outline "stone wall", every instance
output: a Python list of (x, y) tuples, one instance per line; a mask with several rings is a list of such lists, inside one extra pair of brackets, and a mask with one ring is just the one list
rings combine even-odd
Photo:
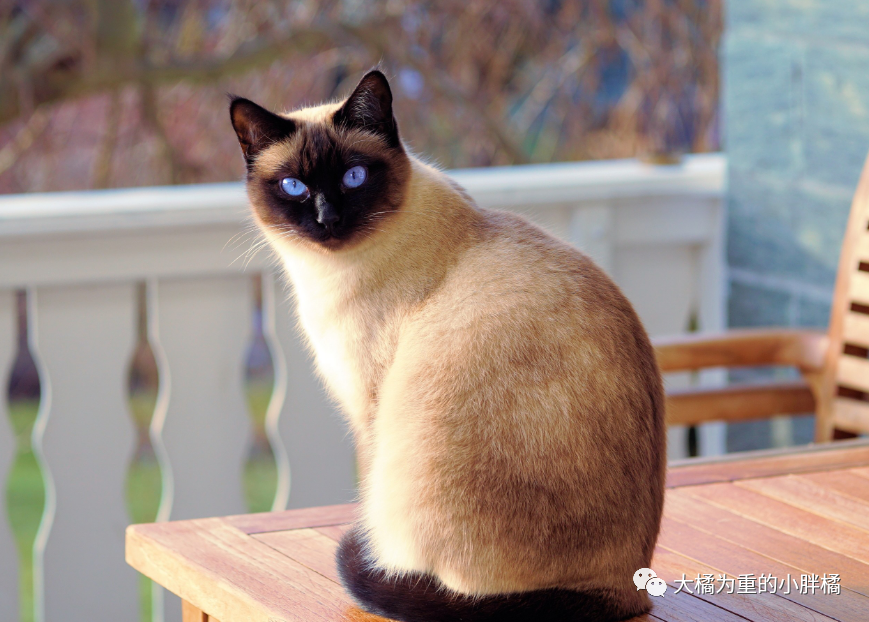
[[(869, 147), (869, 3), (865, 0), (726, 0), (726, 26), (722, 57), (725, 149), (729, 160), (729, 212), (727, 257), (729, 266), (729, 323), (735, 327), (777, 325), (826, 327), (840, 248), (852, 194)], [(755, 426), (752, 434), (730, 435), (732, 450), (772, 444), (770, 426)], [(811, 433), (811, 421), (796, 425), (796, 441), (805, 441)]]

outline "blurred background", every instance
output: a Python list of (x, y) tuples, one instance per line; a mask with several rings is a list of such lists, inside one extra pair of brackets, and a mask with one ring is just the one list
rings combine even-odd
[(722, 29), (721, 0), (544, 0), (382, 1), (338, 0), (3, 0), (0, 13), (0, 193), (14, 193), (239, 180), (243, 170), (233, 135), (227, 131), (226, 92), (241, 94), (279, 111), (346, 95), (365, 70), (380, 63), (393, 80), (397, 114), (408, 145), (448, 168), (610, 158), (718, 150), (720, 144), (718, 47)]
[[(690, 162), (710, 162), (722, 182), (712, 198), (723, 206), (710, 249), (720, 256), (715, 326), (825, 326), (849, 204), (869, 142), (869, 7), (843, 0), (441, 0), (0, 0), (0, 195), (239, 182), (245, 169), (227, 115), (227, 93), (240, 94), (278, 112), (347, 95), (364, 71), (379, 64), (391, 79), (402, 136), (411, 149), (447, 169), (629, 159), (642, 175), (690, 175)], [(20, 561), (19, 590), (22, 620), (34, 620), (33, 548), (46, 497), (45, 482), (30, 441), (42, 389), (32, 346), (33, 305), (25, 278), (14, 290), (16, 344), (9, 368), (8, 404), (16, 445), (5, 485), (7, 509)], [(125, 396), (136, 434), (131, 466), (126, 474), (126, 508), (133, 522), (155, 520), (163, 486), (150, 430), (160, 382), (156, 351), (149, 339), (149, 292), (143, 278), (132, 278), (135, 343), (124, 364)], [(244, 455), (244, 510), (271, 509), (279, 476), (264, 420), (276, 377), (267, 335), (269, 286), (255, 269), (248, 279), (253, 302), (250, 336), (244, 347), (244, 389), (253, 433)], [(810, 416), (729, 425), (717, 447), (724, 452), (810, 442), (814, 418)], [(161, 619), (148, 581), (139, 581), (142, 620)], [(13, 237), (22, 199), (0, 204), (0, 226), (8, 217)], [(736, 379), (789, 377), (786, 369), (755, 369)], [(686, 455), (702, 454), (696, 430), (686, 434)], [(678, 330), (704, 328), (693, 310)], [(699, 265), (700, 242), (691, 241), (685, 255)], [(600, 261), (617, 276), (624, 265), (605, 256)], [(20, 269), (13, 258), (4, 268), (9, 284)], [(110, 195), (76, 195), (80, 206)], [(642, 263), (644, 255), (635, 249), (630, 261)], [(697, 279), (694, 262), (684, 278)], [(679, 228), (679, 218), (659, 226)]]

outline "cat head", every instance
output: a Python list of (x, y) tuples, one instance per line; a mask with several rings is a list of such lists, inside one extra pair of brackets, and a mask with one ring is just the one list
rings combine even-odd
[(254, 214), (261, 225), (286, 243), (300, 242), (331, 250), (346, 248), (373, 235), (400, 209), (410, 170), (410, 162), (401, 142), (392, 109), (392, 95), (386, 76), (375, 69), (366, 74), (349, 97), (343, 102), (304, 109), (283, 115), (275, 114), (244, 98), (232, 97), (230, 115), (247, 166), (247, 188)]

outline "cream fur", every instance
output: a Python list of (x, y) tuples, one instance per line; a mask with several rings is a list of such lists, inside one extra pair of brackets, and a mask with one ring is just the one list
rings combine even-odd
[[(516, 216), (481, 210), (441, 172), (410, 155), (411, 171), (402, 208), (356, 245), (334, 252), (295, 238), (284, 238), (260, 223), (280, 256), (293, 285), (300, 320), (324, 382), (347, 415), (358, 446), (362, 480), (363, 525), (375, 560), (390, 571), (429, 571), (455, 592), (478, 595), (552, 587), (621, 589), (625, 601), (646, 601), (645, 593), (636, 593), (631, 578), (636, 568), (648, 567), (661, 513), (664, 445), (660, 378), (643, 328), (619, 290), (587, 258)], [(288, 117), (312, 123), (323, 123), (336, 107), (330, 105), (293, 113)], [(260, 166), (267, 167), (280, 157), (277, 146), (263, 154)]]

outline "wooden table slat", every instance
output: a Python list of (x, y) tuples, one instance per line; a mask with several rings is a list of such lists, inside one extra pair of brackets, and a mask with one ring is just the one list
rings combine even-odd
[(810, 480), (800, 476), (783, 476), (772, 478), (745, 480), (734, 484), (826, 518), (846, 523), (869, 531), (869, 503), (839, 493), (819, 485)]
[(255, 539), (266, 544), (282, 554), (302, 564), (336, 583), (340, 581), (334, 560), (337, 547), (337, 541), (313, 529), (296, 529), (298, 530), (280, 531), (254, 534)]
[(753, 458), (734, 458), (733, 454), (722, 458), (705, 461), (690, 462), (673, 466), (667, 472), (667, 487), (671, 488), (770, 476), (785, 473), (799, 473), (838, 469), (863, 465), (869, 465), (869, 445), (864, 438), (853, 441), (845, 441), (841, 444), (849, 443), (847, 447), (839, 448), (812, 446), (797, 451), (751, 452), (761, 455)]
[[(709, 603), (750, 620), (763, 620), (771, 622), (828, 622), (834, 619), (777, 595), (767, 594), (728, 594), (724, 592), (711, 595), (702, 595), (695, 592), (694, 597)], [(678, 587), (676, 581), (686, 575), (686, 579), (692, 579), (699, 574), (711, 573), (715, 574), (716, 570), (695, 560), (662, 547), (657, 547), (651, 565), (659, 577), (663, 578), (671, 588), (663, 597), (672, 599), (685, 598), (687, 594), (674, 592)]]
[(869, 467), (862, 468), (853, 468), (849, 470), (851, 472), (857, 475), (865, 478), (869, 478)]
[(654, 599), (650, 615), (652, 619), (664, 622), (745, 622), (745, 618), (737, 615), (699, 598), (680, 594), (676, 597), (672, 598), (663, 597)]
[(811, 543), (735, 513), (691, 497), (683, 489), (667, 496), (665, 515), (689, 524), (701, 531), (726, 539), (739, 546), (799, 569), (803, 573), (811, 573), (819, 569), (827, 573), (838, 573), (847, 580), (847, 587), (869, 597), (869, 565), (842, 554)]
[(127, 532), (127, 561), (138, 570), (201, 610), (223, 621), (261, 621), (291, 619), (318, 621), (350, 620), (347, 611), (351, 602), (339, 585), (253, 539), (220, 519), (203, 519), (178, 523), (163, 523), (131, 526)]
[(842, 471), (835, 471), (806, 474), (799, 476), (821, 486), (847, 496), (869, 502), (869, 478), (860, 476), (855, 470), (846, 470)]
[[(629, 622), (785, 622), (861, 622), (869, 619), (869, 441), (861, 440), (786, 452), (759, 452), (738, 460), (727, 459), (674, 467), (669, 471), (662, 529), (652, 566), (671, 586), (665, 596), (653, 599), (652, 611)], [(339, 584), (333, 556), (338, 542), (355, 518), (355, 505), (344, 505), (281, 512), (134, 526), (127, 530), (127, 562), (185, 600), (185, 622), (290, 622), (384, 622), (354, 607)], [(699, 572), (734, 577), (744, 573), (786, 575), (837, 573), (841, 576), (841, 594), (751, 594), (676, 595), (676, 578), (694, 579)]]
[(344, 504), (283, 511), (230, 516), (224, 517), (223, 520), (246, 534), (251, 534), (274, 531), (337, 525), (349, 523), (355, 521), (355, 504)]
[(824, 594), (820, 592), (813, 594), (803, 594), (794, 589), (788, 578), (799, 580), (799, 575), (813, 572), (821, 576), (830, 570), (816, 565), (811, 571), (780, 562), (712, 534), (704, 532), (688, 524), (665, 516), (658, 546), (698, 561), (716, 570), (716, 588), (720, 587), (717, 578), (722, 573), (729, 578), (736, 578), (741, 574), (752, 573), (757, 579), (762, 574), (775, 577), (779, 581), (787, 581), (790, 585), (790, 594), (779, 593), (779, 596), (842, 622), (864, 622), (869, 608), (869, 597), (844, 588), (839, 595)]
[(869, 535), (862, 529), (822, 517), (811, 512), (803, 510), (733, 484), (727, 483), (688, 488), (684, 489), (693, 497), (704, 500), (801, 539), (853, 558), (864, 563), (869, 563)]

